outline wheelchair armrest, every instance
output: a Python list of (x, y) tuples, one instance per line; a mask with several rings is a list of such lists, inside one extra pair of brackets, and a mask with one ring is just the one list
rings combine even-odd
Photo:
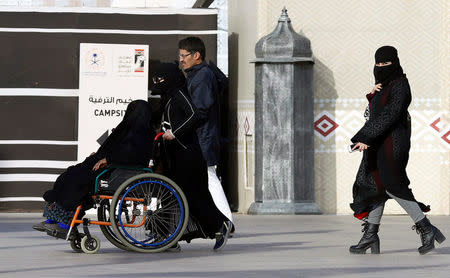
[(113, 170), (109, 168), (109, 167), (107, 167), (96, 176), (94, 186), (94, 194), (98, 193), (97, 192), (98, 187), (98, 183), (101, 177), (106, 173), (112, 172), (110, 171)]
[(98, 190), (98, 185), (99, 181), (104, 174), (109, 173), (110, 173), (115, 169), (122, 169), (140, 171), (145, 171), (151, 173), (153, 173), (152, 169), (148, 168), (149, 167), (144, 167), (137, 165), (126, 165), (110, 164), (112, 165), (108, 165), (100, 174), (98, 174), (95, 180), (94, 190), (94, 194), (96, 194)]
[(108, 166), (107, 169), (120, 169), (135, 170), (139, 170), (146, 171), (152, 173), (153, 173), (152, 169), (148, 168), (149, 167), (144, 167), (137, 165), (126, 165), (112, 164)]

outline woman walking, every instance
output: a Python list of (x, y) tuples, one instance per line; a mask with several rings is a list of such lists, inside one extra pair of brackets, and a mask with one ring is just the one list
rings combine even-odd
[(417, 202), (409, 186), (410, 182), (406, 173), (406, 168), (409, 156), (411, 129), (410, 117), (407, 109), (411, 101), (410, 86), (400, 64), (396, 49), (391, 46), (382, 46), (375, 52), (375, 65), (374, 69), (375, 85), (371, 93), (366, 96), (369, 102), (365, 113), (366, 121), (364, 125), (351, 140), (355, 144), (353, 150), (363, 151), (363, 157), (353, 187), (353, 201), (350, 205), (356, 218), (367, 219), (363, 226), (363, 235), (358, 244), (350, 247), (350, 253), (365, 253), (370, 247), (372, 253), (380, 253), (380, 243), (377, 235), (385, 203), (390, 198), (395, 199), (411, 218), (415, 224), (413, 227), (420, 236), (422, 243), (418, 250), (420, 254), (425, 254), (434, 249), (434, 241), (441, 243), (446, 239), (437, 227), (432, 225), (423, 213), (429, 211), (429, 207)]

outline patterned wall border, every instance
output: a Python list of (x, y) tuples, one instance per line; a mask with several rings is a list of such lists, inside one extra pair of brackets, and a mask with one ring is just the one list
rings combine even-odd
[[(356, 131), (364, 124), (364, 120), (361, 109), (355, 110), (320, 110), (316, 109), (314, 118), (315, 148), (315, 153), (330, 152), (346, 152), (349, 141)], [(412, 119), (412, 142), (411, 151), (416, 152), (445, 152), (450, 150), (450, 124), (445, 121), (445, 116), (443, 112), (438, 110), (429, 110), (411, 109), (410, 112)], [(242, 146), (245, 140), (246, 135), (253, 136), (255, 123), (254, 110), (254, 101), (249, 100), (237, 101), (238, 109), (234, 127), (238, 135), (238, 146)], [(418, 100), (419, 105), (429, 106), (427, 104), (435, 103), (437, 99), (430, 99), (422, 98)], [(358, 105), (361, 108), (361, 101), (354, 99), (343, 99), (339, 102)], [(315, 103), (323, 103), (332, 102), (332, 99), (316, 99)], [(436, 146), (436, 142), (443, 147), (443, 149)], [(243, 151), (240, 147), (238, 151)]]

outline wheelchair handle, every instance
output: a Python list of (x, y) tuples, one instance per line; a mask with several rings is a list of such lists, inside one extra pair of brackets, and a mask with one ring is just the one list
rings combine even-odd
[(157, 141), (164, 133), (165, 132), (161, 132), (159, 133), (155, 136), (154, 141)]

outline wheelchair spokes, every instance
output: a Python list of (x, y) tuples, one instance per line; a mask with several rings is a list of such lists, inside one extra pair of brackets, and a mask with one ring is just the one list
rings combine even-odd
[(152, 174), (140, 179), (135, 180), (127, 184), (123, 184), (116, 193), (117, 197), (117, 201), (115, 213), (118, 217), (117, 229), (132, 249), (143, 252), (154, 252), (157, 250), (169, 248), (174, 242), (174, 239), (178, 240), (187, 224), (187, 203), (184, 196), (179, 188), (170, 180), (160, 175)]

